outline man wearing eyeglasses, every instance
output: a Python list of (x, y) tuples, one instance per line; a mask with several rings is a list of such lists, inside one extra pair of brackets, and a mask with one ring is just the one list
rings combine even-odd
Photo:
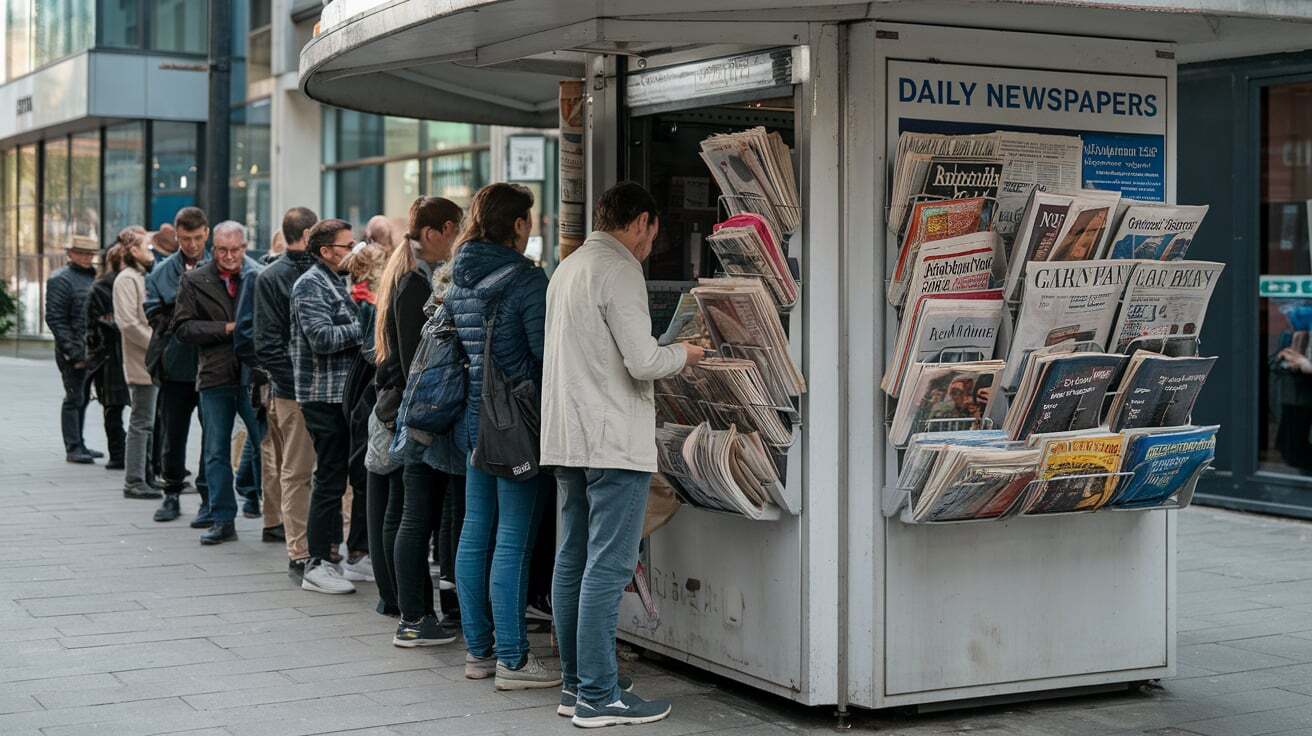
[(342, 263), (355, 244), (349, 222), (329, 218), (316, 224), (308, 235), (308, 250), (317, 260), (293, 285), (291, 304), (291, 354), (296, 398), (315, 449), (316, 459), (307, 523), (308, 559), (301, 582), (303, 590), (331, 594), (353, 593), (355, 589), (334, 560), (336, 530), (340, 532), (342, 499), (347, 485), (350, 430), (342, 406), (347, 375), (359, 352), (363, 334), (342, 273)]
[(235, 519), (237, 508), (230, 455), (230, 443), (235, 420), (240, 415), (248, 436), (258, 439), (260, 430), (252, 405), (240, 385), (240, 364), (233, 341), (239, 292), (246, 285), (251, 285), (260, 270), (258, 264), (246, 256), (246, 230), (242, 224), (229, 220), (214, 226), (212, 260), (182, 276), (172, 328), (178, 340), (196, 347), (199, 353), (196, 382), (201, 412), (205, 472), (209, 488), (209, 509), (214, 523), (200, 538), (201, 544), (210, 545), (236, 540)]

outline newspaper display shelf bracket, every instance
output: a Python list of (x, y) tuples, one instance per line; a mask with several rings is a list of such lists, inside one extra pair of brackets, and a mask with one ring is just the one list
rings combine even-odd
[(788, 213), (794, 215), (798, 225), (791, 229), (784, 229), (779, 233), (781, 250), (794, 233), (802, 229), (801, 220), (803, 213), (803, 206), (774, 203), (762, 195), (744, 193), (734, 194), (721, 193), (717, 198), (717, 220), (722, 221), (733, 215), (733, 202), (738, 202), (742, 211), (763, 214), (767, 211), (771, 213), (775, 222), (779, 223), (782, 229), (784, 223), (794, 218), (783, 218), (780, 213)]
[(930, 526), (1004, 522), (1016, 518), (1032, 518), (1061, 517), (1093, 514), (1104, 511), (1127, 512), (1138, 512), (1183, 509), (1190, 505), (1198, 483), (1204, 473), (1213, 467), (1205, 463), (1195, 470), (1176, 492), (1156, 504), (1139, 506), (1117, 506), (1108, 504), (1094, 509), (1047, 513), (1027, 513), (1023, 510), (1050, 482), (1110, 478), (1127, 479), (1136, 475), (1136, 470), (1072, 475), (1043, 480), (1037, 479), (1029, 482), (1005, 511), (996, 516), (986, 518), (934, 521), (919, 521), (914, 518), (911, 500), (912, 489), (893, 486), (885, 487), (882, 500), (883, 515), (888, 518), (896, 518), (904, 524)]
[[(1195, 332), (1170, 335), (1146, 335), (1132, 339), (1121, 353), (1127, 355), (1132, 355), (1139, 350), (1144, 350), (1174, 357), (1194, 357), (1199, 355), (1201, 350), (1200, 335)], [(1167, 351), (1167, 346), (1176, 343), (1182, 343), (1186, 352)], [(1161, 344), (1156, 348), (1147, 346), (1153, 344)]]
[[(993, 417), (954, 417), (923, 420), (916, 426), (912, 434), (922, 434), (927, 433), (995, 429), (995, 423)], [(890, 442), (892, 448), (899, 451), (903, 451), (909, 448), (909, 442), (901, 444)], [(885, 418), (885, 429), (887, 434), (891, 434), (893, 421), (890, 416)], [(890, 406), (896, 402), (890, 401)]]

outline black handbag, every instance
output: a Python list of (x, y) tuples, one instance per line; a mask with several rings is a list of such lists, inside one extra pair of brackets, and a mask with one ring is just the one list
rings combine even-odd
[(485, 341), (483, 355), (483, 378), (480, 401), (479, 424), (476, 443), (470, 459), (471, 465), (492, 475), (517, 481), (529, 480), (540, 473), (540, 418), (537, 387), (531, 379), (512, 381), (496, 365), (492, 347), (497, 304), (490, 304), (491, 319), (485, 319)]

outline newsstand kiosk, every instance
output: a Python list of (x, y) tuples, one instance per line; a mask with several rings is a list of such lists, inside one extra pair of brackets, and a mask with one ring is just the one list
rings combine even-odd
[[(958, 3), (888, 3), (891, 22), (880, 20), (881, 4), (781, 8), (779, 3), (738, 3), (739, 12), (698, 13), (683, 4), (630, 19), (591, 17), (563, 26), (576, 5), (562, 2), (558, 27), (533, 30), (526, 3), (506, 2), (430, 18), (387, 19), (416, 3), (400, 3), (354, 18), (325, 9), (325, 29), (301, 54), (302, 89), (318, 100), (384, 112), (419, 114), (410, 95), (404, 109), (385, 104), (387, 82), (420, 82), (426, 67), (374, 81), (407, 58), (444, 71), (438, 90), (477, 89), (478, 116), (442, 104), (439, 90), (425, 116), (495, 123), (498, 103), (517, 125), (548, 107), (557, 78), (584, 78), (588, 202), (614, 181), (633, 178), (649, 187), (663, 206), (662, 241), (648, 266), (654, 295), (687, 287), (697, 247), (723, 212), (697, 147), (710, 134), (764, 125), (792, 146), (803, 223), (786, 241), (801, 287), (801, 302), (784, 317), (793, 357), (808, 380), (784, 463), (787, 501), (777, 519), (760, 521), (686, 507), (650, 538), (647, 558), (656, 619), (630, 594), (621, 608), (620, 635), (630, 643), (801, 703), (879, 708), (957, 701), (1150, 680), (1173, 675), (1176, 661), (1176, 511), (1105, 513), (955, 525), (907, 524), (891, 505), (900, 454), (886, 440), (886, 405), (879, 384), (898, 324), (883, 292), (898, 246), (886, 231), (889, 175), (900, 131), (961, 133), (1005, 129), (1082, 135), (1086, 169), (1113, 170), (1137, 196), (1174, 202), (1176, 25), (1173, 15), (1042, 3), (968, 10)], [(538, 99), (507, 99), (530, 85), (492, 84), (505, 73), (537, 80)], [(1264, 33), (1271, 43), (1297, 31), (1274, 20)], [(1147, 40), (1124, 40), (1113, 30), (1133, 25)], [(377, 23), (381, 54), (369, 47), (368, 23)], [(468, 41), (495, 27), (503, 37)]]

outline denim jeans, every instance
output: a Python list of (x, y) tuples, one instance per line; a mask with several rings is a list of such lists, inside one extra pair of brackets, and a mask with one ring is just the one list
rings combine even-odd
[(553, 581), (553, 610), (561, 656), (563, 688), (575, 690), (580, 702), (605, 705), (619, 699), (615, 643), (618, 609), (625, 588), (632, 578), (637, 560), (650, 483), (650, 473), (615, 469), (558, 468), (556, 476), (562, 502), (561, 533)]
[(254, 411), (244, 391), (237, 384), (204, 389), (200, 391), (199, 400), (201, 409), (203, 454), (208, 484), (208, 501), (211, 512), (216, 523), (234, 521), (237, 511), (231, 456), (231, 439), (236, 417), (240, 416), (249, 436), (259, 431)]
[(148, 448), (152, 445), (158, 388), (152, 384), (130, 384), (131, 410), (129, 419), (125, 453), (125, 487), (141, 487), (147, 482), (147, 458)]
[(84, 447), (83, 431), (87, 406), (90, 400), (91, 378), (85, 366), (77, 367), (57, 355), (56, 363), (61, 375), (64, 392), (60, 409), (61, 430), (66, 453), (71, 453)]
[(475, 656), (485, 657), (494, 651), (493, 631), (495, 627), (495, 654), (500, 662), (513, 669), (522, 667), (529, 650), (525, 614), (529, 564), (537, 525), (546, 503), (537, 480), (519, 482), (493, 476), (469, 464), (465, 481), (465, 516), (456, 559), (456, 584), (461, 612), (462, 627), (468, 651)]

